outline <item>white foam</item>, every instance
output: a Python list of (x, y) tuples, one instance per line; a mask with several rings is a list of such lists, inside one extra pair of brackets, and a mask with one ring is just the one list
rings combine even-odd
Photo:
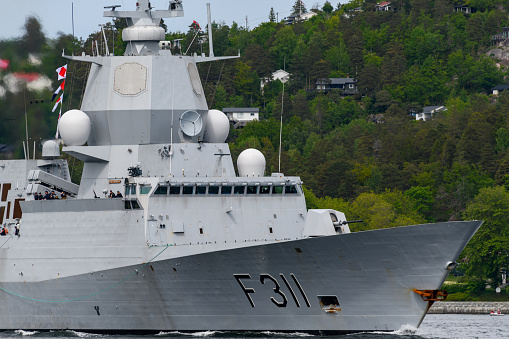
[(26, 336), (31, 336), (40, 332), (36, 331), (28, 331), (20, 330), (16, 330), (15, 333), (19, 335)]
[(206, 337), (211, 336), (217, 333), (221, 333), (217, 331), (204, 331), (202, 332), (184, 333), (180, 333), (183, 335), (193, 336), (198, 337)]
[(296, 332), (286, 333), (288, 332), (279, 332), (263, 331), (265, 332), (260, 332), (265, 335), (271, 336), (286, 337), (284, 336), (293, 337), (313, 337), (314, 335), (306, 333)]
[(72, 334), (77, 337), (82, 338), (97, 337), (101, 336), (99, 334), (95, 334), (82, 332), (72, 331), (74, 330), (69, 330), (65, 332), (67, 332)]

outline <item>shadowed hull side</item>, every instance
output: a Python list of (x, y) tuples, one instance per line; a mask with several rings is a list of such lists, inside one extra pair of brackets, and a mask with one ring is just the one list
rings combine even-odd
[[(211, 330), (251, 331), (265, 330), (278, 331), (319, 331), (348, 333), (357, 331), (396, 330), (405, 325), (418, 326), (427, 310), (428, 304), (413, 289), (439, 289), (447, 274), (447, 263), (455, 260), (482, 222), (473, 221), (443, 223), (405, 227), (291, 241), (208, 253), (153, 262), (36, 283), (0, 283), (0, 287), (10, 292), (0, 291), (0, 329), (69, 329), (95, 331), (188, 331)], [(319, 302), (321, 296), (336, 296), (342, 309), (331, 313), (324, 312)], [(46, 301), (35, 301), (22, 298), (13, 294)], [(80, 299), (67, 302), (48, 302)]]

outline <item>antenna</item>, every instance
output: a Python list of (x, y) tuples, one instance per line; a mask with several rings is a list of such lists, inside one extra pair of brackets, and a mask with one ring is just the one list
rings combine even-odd
[(30, 159), (29, 148), (29, 144), (28, 139), (29, 141), (28, 134), (28, 124), (26, 102), (26, 86), (25, 84), (24, 93), (24, 105), (25, 109), (24, 112), (25, 116), (26, 138), (26, 159)]
[(212, 30), (211, 15), (210, 3), (207, 3), (207, 7), (208, 23), (209, 44), (209, 57), (214, 57), (213, 44)]
[(72, 26), (73, 38), (72, 51), (72, 55), (74, 55), (74, 42), (75, 38), (74, 23), (74, 4), (72, 1)]
[(109, 49), (106, 36), (105, 34), (104, 27), (102, 24), (100, 24), (101, 30), (104, 38), (106, 51), (106, 56), (110, 56)]
[(284, 100), (284, 96), (285, 82), (283, 82), (282, 101), (281, 113), (280, 124), (280, 128), (279, 147), (279, 162), (278, 173), (281, 173), (281, 157), (282, 139), (282, 134), (283, 116)]

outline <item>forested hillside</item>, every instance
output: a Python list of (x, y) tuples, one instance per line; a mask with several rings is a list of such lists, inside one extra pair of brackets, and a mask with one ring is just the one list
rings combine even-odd
[[(309, 20), (288, 25), (277, 21), (273, 10), (267, 7), (267, 21), (249, 30), (236, 23), (214, 23), (214, 47), (216, 55), (235, 55), (240, 51), (241, 59), (200, 65), (200, 71), (209, 106), (218, 109), (229, 107), (259, 107), (263, 120), (251, 123), (241, 130), (231, 130), (229, 141), (234, 159), (244, 149), (253, 147), (262, 151), (267, 159), (267, 173), (278, 172), (279, 122), (282, 113), (283, 124), (281, 173), (301, 176), (306, 188), (308, 207), (333, 208), (344, 211), (350, 219), (363, 219), (364, 223), (351, 226), (355, 231), (428, 222), (468, 219), (485, 219), (486, 223), (465, 253), (471, 262), (483, 263), (477, 266), (469, 265), (470, 273), (500, 281), (499, 268), (509, 265), (509, 90), (495, 96), (491, 94), (494, 86), (507, 83), (509, 59), (496, 59), (495, 55), (508, 54), (504, 47), (493, 44), (492, 37), (509, 25), (509, 2), (500, 0), (400, 0), (392, 2), (390, 11), (377, 11), (377, 0), (355, 0), (343, 5), (327, 2), (311, 9), (318, 14)], [(0, 58), (12, 60), (9, 70), (2, 70), (3, 80), (8, 71), (39, 72), (55, 80), (54, 70), (66, 62), (59, 56), (64, 47), (69, 52), (91, 54), (91, 40), (102, 40), (97, 31), (86, 41), (71, 41), (72, 37), (64, 35), (55, 40), (45, 39), (39, 28), (29, 25), (27, 20), (27, 34), (18, 41), (1, 42)], [(20, 146), (24, 136), (24, 96), (51, 98), (52, 90), (19, 92), (6, 92), (0, 102), (0, 143), (17, 147), (17, 156), (23, 155)], [(57, 115), (51, 113), (52, 103), (40, 105), (29, 105), (30, 134), (34, 139), (54, 136)], [(168, 24), (167, 40), (183, 39), (181, 49), (174, 47), (174, 52), (200, 53), (208, 50), (208, 43), (199, 35), (207, 35), (195, 24), (191, 24), (187, 33), (171, 32), (171, 19)], [(78, 108), (88, 67), (74, 62), (69, 64), (68, 95), (65, 107)], [(319, 78), (356, 78), (359, 94), (346, 96), (340, 91), (325, 93), (314, 90)], [(433, 104), (447, 107), (430, 121), (418, 121), (410, 114)], [(106, 25), (107, 36), (115, 36), (115, 54), (122, 54), (121, 30), (125, 26), (119, 21)], [(292, 75), (285, 85), (278, 81), (271, 81), (261, 90), (260, 81), (280, 69), (284, 69)], [(43, 60), (41, 67), (27, 61), (30, 52)], [(455, 12), (455, 5), (468, 5), (473, 13)], [(298, 13), (298, 0), (292, 11)]]

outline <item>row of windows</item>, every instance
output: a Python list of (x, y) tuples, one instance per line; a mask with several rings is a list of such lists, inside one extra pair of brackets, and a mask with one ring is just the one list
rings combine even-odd
[[(256, 194), (265, 195), (274, 194), (272, 195), (291, 194), (297, 194), (298, 192), (297, 186), (293, 185), (277, 185), (273, 186), (265, 185), (257, 186), (259, 185), (237, 186), (226, 185), (226, 186), (166, 186), (159, 186), (155, 191), (154, 195), (190, 195), (194, 194), (199, 195), (203, 195), (207, 194), (212, 195), (229, 195), (233, 194), (238, 195), (254, 195)], [(151, 186), (140, 186), (140, 194), (147, 194), (151, 191)], [(136, 186), (126, 187), (126, 195), (132, 194), (133, 196), (136, 192)]]

